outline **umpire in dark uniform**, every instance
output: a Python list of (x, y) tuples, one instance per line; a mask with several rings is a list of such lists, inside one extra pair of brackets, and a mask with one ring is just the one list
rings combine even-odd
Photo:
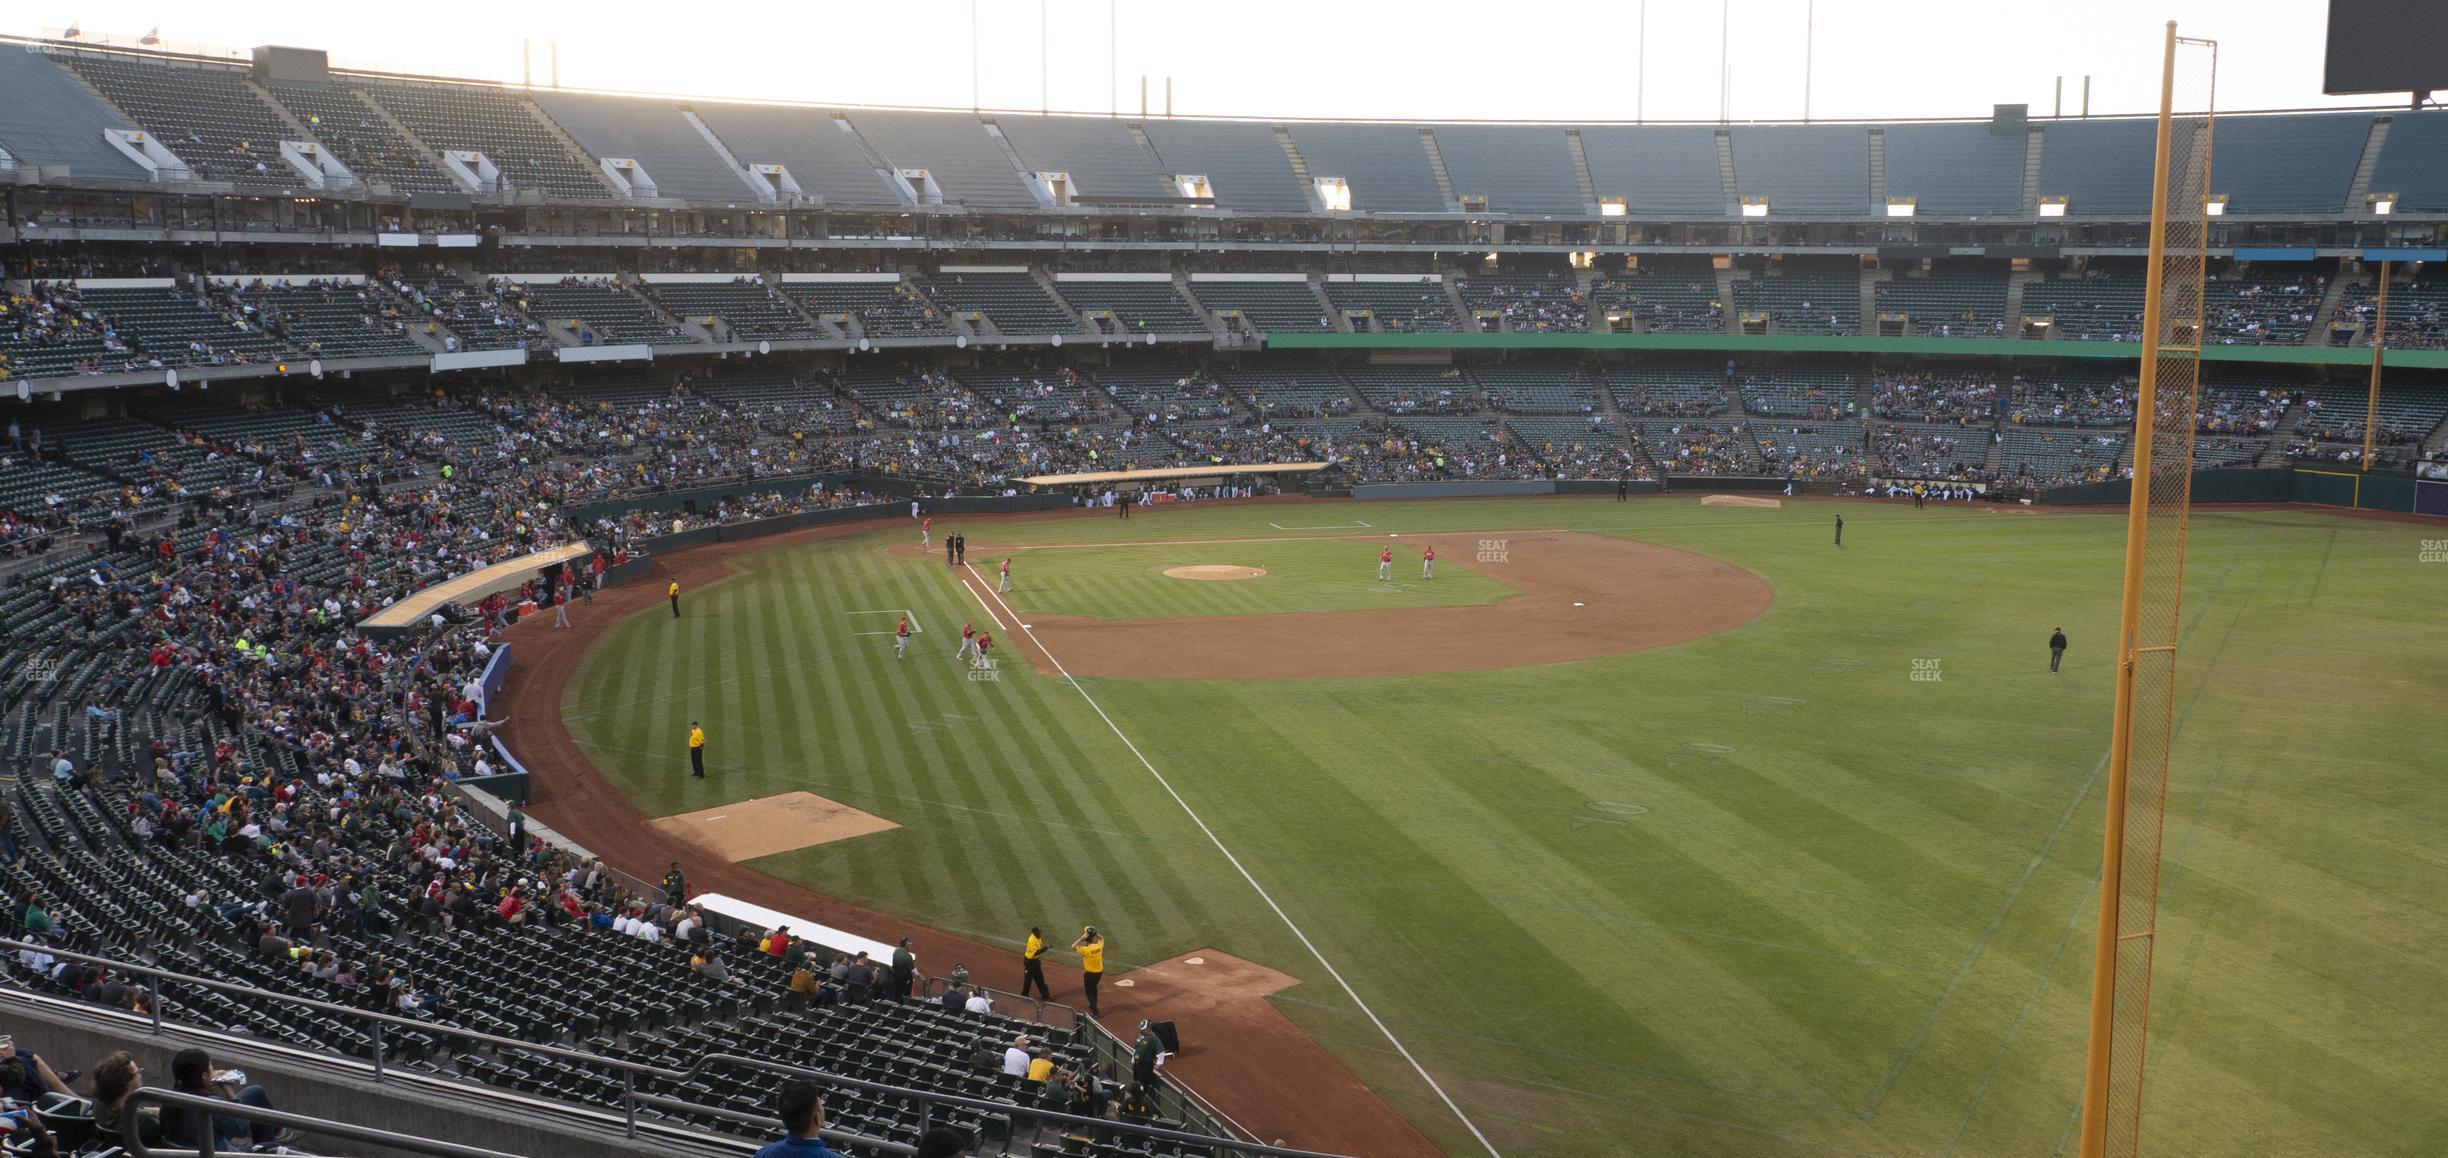
[(2061, 627), (2054, 630), (2049, 641), (2050, 659), (2049, 670), (2053, 673), (2058, 672), (2063, 655), (2067, 647), (2067, 638)]
[(1835, 516), (1834, 529), (1834, 546), (1842, 548), (1842, 535), (1845, 523), (1840, 513)]

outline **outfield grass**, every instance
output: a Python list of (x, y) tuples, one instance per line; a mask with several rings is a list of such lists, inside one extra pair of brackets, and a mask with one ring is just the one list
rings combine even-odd
[[(1778, 604), (1745, 628), (1679, 647), (1566, 665), (1430, 676), (1277, 682), (1083, 680), (1085, 686), (1504, 1152), (2051, 1154), (2067, 1150), (2078, 1094), (2098, 858), (2122, 519), (1848, 505), (1846, 549), (1828, 546), (1829, 503), (1734, 511), (1691, 503), (1553, 500), (1180, 510), (1142, 517), (981, 524), (972, 539), (1035, 544), (1279, 536), (1286, 509), (1398, 532), (1567, 528), (1630, 536), (1726, 558), (1769, 579)], [(2416, 562), (2424, 528), (2283, 511), (2197, 517), (2190, 564), (2146, 1125), (2156, 1150), (2192, 1154), (2417, 1154), (2447, 1151), (2448, 921), (2435, 907), (2448, 807), (2435, 726), (2448, 673), (2447, 565)], [(1467, 1153), (1469, 1138), (1068, 684), (1008, 665), (999, 683), (961, 679), (947, 628), (979, 611), (938, 562), (886, 555), (898, 529), (747, 557), (743, 575), (693, 592), (689, 619), (641, 614), (602, 642), (564, 704), (578, 738), (652, 816), (801, 787), (896, 820), (903, 829), (766, 859), (760, 868), (952, 931), (1007, 945), (1030, 924), (1108, 928), (1117, 968), (1212, 944), (1308, 979), (1277, 1001), (1442, 1144)], [(1133, 584), (1171, 548), (1024, 552), (1019, 607), (1054, 611), (1053, 566)], [(708, 722), (716, 776), (689, 782), (680, 740), (690, 717)], [(928, 634), (897, 664), (877, 615), (916, 610)], [(1285, 609), (1326, 607), (1374, 578), (1323, 579)], [(2058, 625), (2074, 640), (2064, 674), (2046, 672), (2045, 638)]]
[[(1500, 567), (1481, 574), (1448, 559), (1433, 582), (1420, 579), (1420, 552), (1393, 540), (1308, 539), (1299, 541), (1249, 541), (1160, 546), (1035, 547), (971, 557), (978, 573), (993, 577), (994, 563), (1007, 555), (1015, 560), (1013, 604), (1024, 611), (1112, 619), (1165, 618), (1487, 604), (1516, 593), (1498, 578)], [(1264, 569), (1265, 576), (1242, 580), (1187, 580), (1163, 575), (1167, 569), (1194, 565), (1246, 566)], [(1393, 582), (1375, 580), (1381, 546), (1397, 547)]]

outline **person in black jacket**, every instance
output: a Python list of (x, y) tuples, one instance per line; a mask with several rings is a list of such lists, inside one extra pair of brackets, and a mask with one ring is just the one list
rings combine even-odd
[(2049, 640), (2050, 658), (2049, 668), (2052, 673), (2058, 672), (2063, 655), (2067, 647), (2067, 639), (2061, 627), (2054, 630)]

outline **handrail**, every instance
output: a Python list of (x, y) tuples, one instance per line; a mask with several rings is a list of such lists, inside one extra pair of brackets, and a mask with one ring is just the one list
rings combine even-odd
[[(780, 1131), (784, 1125), (776, 1118), (654, 1095), (637, 1094), (633, 1097), (641, 1105), (659, 1109), (719, 1117), (744, 1125), (772, 1131)], [(849, 1131), (826, 1127), (819, 1132), (828, 1143), (857, 1146), (893, 1154), (916, 1154), (915, 1146)]]
[[(238, 994), (372, 1024), (373, 1079), (385, 1080), (383, 1026), (530, 1053), (621, 1072), (623, 1079), (622, 1108), (627, 1136), (637, 1135), (636, 1110), (645, 1098), (634, 1089), (639, 1076), (684, 1083), (703, 1074), (710, 1066), (727, 1065), (805, 1079), (832, 1086), (988, 1113), (1015, 1114), (1065, 1124), (1082, 1125), (1227, 1152), (1282, 1158), (1338, 1158), (1328, 1153), (1276, 1147), (1169, 1128), (1103, 1119), (861, 1079), (737, 1054), (709, 1053), (680, 1069), (367, 1010), (251, 986), (208, 979), (163, 968), (0, 937), (0, 953), (27, 950), (217, 992)], [(150, 1005), (154, 1033), (163, 1030), (164, 986), (156, 985)], [(222, 1033), (207, 1025), (197, 1027), (208, 1032)]]
[[(140, 1086), (129, 1094), (118, 1112), (121, 1144), (133, 1158), (214, 1158), (220, 1151), (210, 1120), (215, 1115), (303, 1130), (313, 1134), (447, 1158), (519, 1158), (503, 1152), (240, 1103), (233, 1100)], [(196, 1150), (153, 1149), (145, 1145), (137, 1119), (140, 1106), (147, 1104), (184, 1109), (200, 1118)]]

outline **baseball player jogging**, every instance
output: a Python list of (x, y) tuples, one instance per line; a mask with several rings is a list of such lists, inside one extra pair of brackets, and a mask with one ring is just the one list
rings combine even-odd
[(1008, 557), (1001, 561), (999, 568), (999, 593), (1008, 593), (1012, 590), (1011, 583), (1011, 562)]
[(900, 618), (895, 634), (896, 659), (904, 658), (911, 634), (911, 627), (909, 618), (905, 615)]
[(980, 668), (992, 668), (993, 664), (990, 655), (992, 644), (991, 633), (981, 632), (976, 642), (974, 666)]
[(1427, 546), (1423, 552), (1423, 566), (1422, 575), (1423, 579), (1433, 579), (1433, 571), (1436, 555), (1433, 546)]
[(1379, 581), (1390, 581), (1391, 577), (1392, 561), (1391, 549), (1388, 547), (1381, 550), (1378, 572)]
[(931, 546), (931, 538), (932, 516), (927, 516), (922, 519), (922, 533), (921, 546)]
[(975, 651), (976, 631), (972, 623), (964, 622), (962, 629), (960, 642), (955, 656), (956, 660), (969, 658)]

